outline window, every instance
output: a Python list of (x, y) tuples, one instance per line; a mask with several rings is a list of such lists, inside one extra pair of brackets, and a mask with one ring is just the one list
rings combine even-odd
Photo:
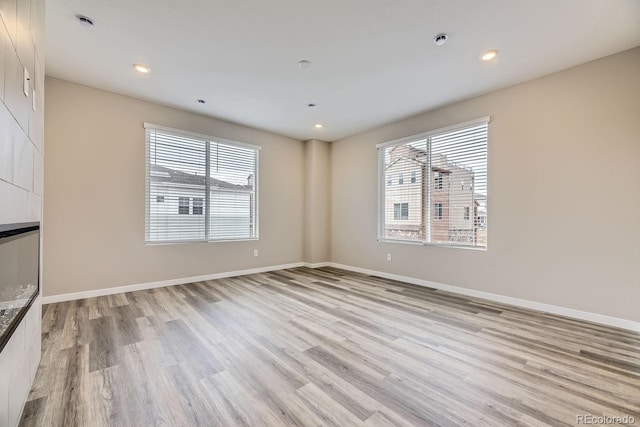
[(194, 198), (193, 201), (193, 215), (202, 215), (203, 213), (203, 206), (204, 206), (202, 198)]
[[(379, 165), (379, 179), (383, 180), (389, 176), (408, 177), (417, 185), (398, 187), (380, 186), (378, 236), (380, 240), (407, 241), (438, 245), (487, 248), (487, 154), (489, 117), (378, 145)], [(408, 204), (412, 204), (412, 217), (408, 215)]]
[(387, 186), (391, 186), (392, 184), (392, 178), (389, 174), (387, 177), (387, 181), (386, 182)]
[(165, 200), (164, 196), (160, 195), (156, 196), (156, 202), (159, 203), (164, 203)]
[(408, 220), (408, 203), (397, 203), (395, 204), (394, 205), (394, 220)]
[(400, 185), (402, 185), (404, 182), (404, 176), (403, 174), (399, 174), (398, 183)]
[[(258, 171), (259, 147), (202, 135), (145, 124), (146, 144), (146, 196), (145, 239), (147, 243), (168, 242), (241, 240), (258, 239)], [(152, 203), (160, 201), (161, 196), (164, 204)]]
[(441, 203), (435, 203), (434, 208), (434, 215), (436, 220), (442, 220), (443, 218), (443, 204)]
[(440, 172), (436, 171), (435, 173), (434, 171), (434, 189), (441, 190), (443, 189), (443, 174)]
[(189, 213), (190, 203), (190, 199), (187, 197), (179, 197), (178, 209), (178, 213), (181, 215), (188, 215)]

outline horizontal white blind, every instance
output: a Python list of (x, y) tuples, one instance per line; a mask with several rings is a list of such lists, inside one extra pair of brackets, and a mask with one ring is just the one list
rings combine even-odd
[(150, 243), (167, 242), (202, 241), (254, 239), (258, 237), (258, 206), (257, 202), (258, 148), (239, 143), (217, 141), (213, 138), (146, 126), (146, 241)]
[(378, 148), (379, 156), (380, 201), (379, 212), (379, 238), (385, 240), (396, 240), (455, 246), (487, 247), (487, 156), (488, 125), (487, 121), (448, 128), (440, 133), (423, 134), (406, 140), (399, 144), (383, 145)]

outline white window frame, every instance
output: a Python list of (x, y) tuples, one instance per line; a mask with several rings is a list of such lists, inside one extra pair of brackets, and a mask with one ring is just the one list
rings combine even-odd
[(442, 221), (444, 217), (444, 208), (442, 203), (440, 202), (439, 202), (434, 204), (434, 220), (438, 221)]
[[(488, 251), (488, 241), (486, 246), (475, 246), (460, 244), (450, 243), (440, 243), (428, 241), (396, 239), (385, 237), (385, 186), (385, 171), (378, 153), (378, 211), (377, 242), (400, 243), (413, 245), (430, 246), (448, 248), (456, 248), (483, 251)], [(382, 149), (405, 144), (424, 139), (441, 134), (484, 124), (488, 126), (491, 121), (491, 116), (485, 116), (480, 118), (416, 134), (377, 144), (376, 148), (378, 152)], [(428, 207), (426, 215), (426, 221), (427, 233), (431, 234), (431, 226), (433, 218), (431, 200), (427, 200)], [(487, 140), (487, 190), (486, 203), (488, 208), (489, 202), (489, 179), (488, 175), (489, 163), (489, 145)], [(433, 176), (428, 172), (426, 182), (421, 185), (435, 185)], [(428, 150), (430, 151), (430, 144), (427, 142)]]
[[(145, 245), (161, 245), (174, 244), (197, 243), (214, 243), (248, 241), (254, 241), (259, 240), (259, 180), (260, 172), (259, 163), (261, 146), (246, 143), (213, 136), (144, 122), (145, 136)], [(254, 210), (255, 214), (254, 225), (254, 235), (251, 237), (247, 237), (228, 239), (211, 239), (157, 240), (149, 240), (147, 233), (147, 224), (150, 214), (150, 206), (151, 202), (149, 197), (150, 175), (149, 148), (150, 150), (149, 135), (149, 130), (156, 130), (173, 134), (179, 136), (200, 139), (210, 142), (220, 143), (233, 146), (248, 148), (252, 149), (256, 151), (255, 163), (254, 188)], [(203, 215), (209, 216), (206, 200), (204, 200)], [(190, 198), (190, 210), (189, 215), (192, 215), (191, 208), (192, 202)], [(208, 229), (204, 235), (208, 236)]]
[[(205, 198), (197, 197), (193, 197), (192, 200), (192, 210), (191, 214), (194, 215), (204, 215), (206, 214), (205, 209), (204, 202), (205, 204)], [(199, 208), (199, 213), (196, 213), (196, 208)]]
[[(190, 197), (189, 197), (182, 196), (178, 197), (178, 214), (181, 215), (188, 215), (190, 214), (191, 202)], [(186, 208), (186, 212), (182, 212), (183, 209)]]
[[(409, 218), (409, 207), (407, 202), (401, 202), (399, 203), (394, 203), (394, 221), (407, 221)], [(406, 214), (407, 212), (406, 218), (403, 214), (403, 207), (406, 206)], [(396, 205), (398, 208), (398, 215), (396, 215)]]
[(443, 172), (438, 171), (434, 171), (433, 176), (433, 181), (434, 189), (437, 190), (443, 190), (444, 188), (444, 176)]

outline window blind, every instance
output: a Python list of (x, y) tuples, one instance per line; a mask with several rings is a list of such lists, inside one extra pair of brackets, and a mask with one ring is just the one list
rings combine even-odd
[(488, 117), (384, 144), (378, 146), (380, 195), (379, 206), (378, 236), (380, 240), (404, 241), (439, 245), (487, 248), (487, 169)]
[(145, 123), (146, 147), (146, 194), (145, 237), (146, 243), (154, 243), (241, 240), (258, 239), (258, 169), (259, 147), (212, 137), (162, 127)]

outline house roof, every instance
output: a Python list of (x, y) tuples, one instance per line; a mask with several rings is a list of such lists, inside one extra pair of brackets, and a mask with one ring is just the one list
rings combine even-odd
[[(153, 164), (152, 163), (150, 172), (154, 182), (172, 183), (176, 184), (189, 185), (204, 186), (206, 177), (200, 175), (192, 174)], [(241, 185), (229, 183), (229, 182), (209, 177), (209, 183), (210, 187), (216, 189), (252, 190), (253, 189), (252, 185)]]
[(413, 158), (411, 159), (426, 158), (427, 152), (423, 149), (417, 148), (407, 144), (401, 144), (403, 145), (398, 145), (390, 149), (393, 158), (393, 153), (397, 151), (400, 153), (399, 157)]
[(387, 165), (385, 169), (386, 170), (388, 169), (397, 163), (402, 160), (406, 160), (417, 163), (420, 165), (425, 165), (425, 161), (423, 161), (413, 158), (403, 156), (397, 158)]
[[(401, 160), (409, 160), (422, 166), (426, 164), (426, 151), (405, 145), (406, 146), (399, 146), (402, 147), (404, 152), (396, 157), (392, 156), (392, 161), (386, 165), (385, 170), (390, 168)], [(440, 154), (435, 154), (433, 158), (437, 160), (432, 162), (431, 170), (447, 173), (451, 173), (455, 170), (461, 170), (469, 172), (473, 175), (473, 170), (460, 166), (450, 162), (449, 161), (446, 155)], [(390, 151), (394, 151), (397, 147), (395, 147)]]

